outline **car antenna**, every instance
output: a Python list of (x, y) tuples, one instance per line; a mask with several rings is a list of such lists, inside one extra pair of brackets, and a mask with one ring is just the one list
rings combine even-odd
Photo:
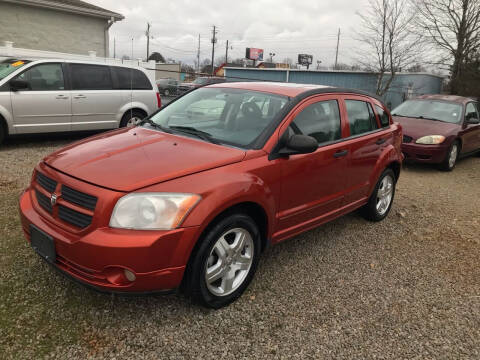
[[(131, 63), (130, 68), (130, 92), (131, 90), (130, 99), (130, 121), (132, 120), (133, 116), (133, 68)], [(132, 36), (131, 53), (131, 61), (133, 64), (133, 51), (134, 43), (134, 39)]]

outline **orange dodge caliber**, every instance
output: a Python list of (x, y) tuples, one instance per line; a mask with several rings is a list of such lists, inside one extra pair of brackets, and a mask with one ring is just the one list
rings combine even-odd
[(357, 209), (369, 220), (380, 221), (386, 217), (392, 205), (402, 160), (402, 128), (393, 122), (384, 104), (374, 96), (355, 90), (300, 84), (247, 82), (217, 84), (196, 89), (173, 101), (135, 127), (120, 129), (88, 138), (63, 148), (49, 155), (36, 166), (31, 183), (20, 197), (21, 221), (26, 238), (39, 255), (70, 278), (104, 291), (145, 293), (178, 289), (205, 306), (217, 308), (227, 305), (240, 296), (254, 276), (260, 256), (267, 245), (277, 243)]

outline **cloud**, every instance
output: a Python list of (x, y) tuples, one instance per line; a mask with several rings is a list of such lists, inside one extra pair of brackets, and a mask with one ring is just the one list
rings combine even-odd
[(201, 59), (211, 57), (211, 33), (213, 24), (218, 26), (216, 54), (225, 54), (225, 45), (227, 39), (234, 48), (229, 50), (229, 55), (235, 58), (244, 56), (246, 47), (257, 47), (265, 49), (265, 53), (274, 52), (277, 62), (288, 57), (295, 60), (298, 53), (314, 54), (314, 62), (320, 60), (327, 65), (333, 63), (335, 58), (336, 36), (339, 27), (342, 33), (339, 54), (339, 62), (350, 62), (355, 56), (355, 42), (353, 37), (359, 22), (356, 12), (366, 5), (366, 0), (309, 1), (305, 2), (288, 0), (222, 1), (202, 0), (204, 1), (180, 0), (168, 2), (152, 0), (145, 0), (134, 2), (130, 0), (88, 0), (96, 5), (121, 13), (125, 16), (124, 20), (113, 25), (110, 31), (112, 51), (115, 37), (117, 57), (125, 54), (131, 56), (133, 38), (133, 57), (137, 58), (146, 56), (146, 40), (145, 33), (147, 21), (151, 23), (151, 33), (153, 37), (150, 44), (151, 51), (158, 51), (167, 57), (193, 64), (198, 46), (198, 35), (200, 34)]

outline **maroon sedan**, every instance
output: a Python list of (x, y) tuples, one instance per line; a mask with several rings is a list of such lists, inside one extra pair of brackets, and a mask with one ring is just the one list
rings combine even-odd
[(439, 164), (441, 170), (450, 171), (455, 167), (457, 159), (475, 153), (480, 154), (480, 106), (478, 102), (470, 98), (450, 95), (424, 95), (404, 102), (392, 111), (392, 115), (395, 121), (401, 124), (403, 128), (403, 139), (402, 148), (406, 161), (412, 161)]

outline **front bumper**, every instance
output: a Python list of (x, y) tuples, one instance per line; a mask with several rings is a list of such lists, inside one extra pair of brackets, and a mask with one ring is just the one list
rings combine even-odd
[(443, 162), (447, 155), (449, 149), (448, 145), (443, 144), (437, 145), (425, 145), (413, 143), (402, 143), (401, 149), (405, 157), (405, 161), (411, 161), (425, 163), (439, 163)]
[[(53, 265), (62, 272), (78, 281), (103, 291), (138, 293), (162, 291), (166, 291), (178, 288), (182, 280), (189, 254), (193, 246), (198, 227), (183, 228), (167, 231), (141, 231), (105, 228), (98, 228), (82, 236), (72, 234), (67, 232), (39, 214), (33, 205), (34, 195), (32, 189), (28, 188), (20, 197), (20, 214), (22, 226), (26, 238), (30, 243), (30, 225), (33, 225), (54, 239), (56, 254), (56, 260)], [(125, 269), (135, 274), (135, 280), (130, 282), (124, 274)]]

